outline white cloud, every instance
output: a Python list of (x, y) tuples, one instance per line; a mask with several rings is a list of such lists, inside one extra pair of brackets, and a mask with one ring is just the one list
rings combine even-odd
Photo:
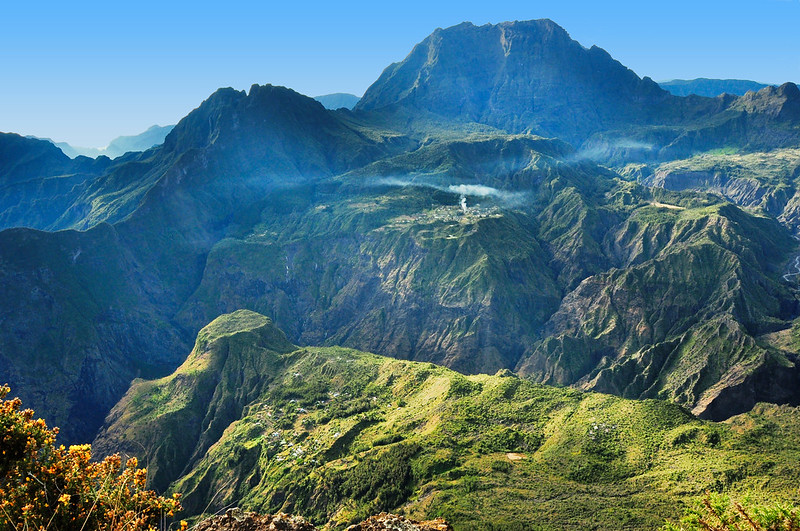
[(488, 186), (479, 184), (469, 184), (463, 183), (457, 184), (443, 185), (434, 183), (415, 177), (406, 177), (404, 178), (394, 177), (377, 178), (376, 185), (400, 186), (411, 186), (434, 189), (455, 194), (462, 196), (481, 197), (490, 197), (495, 199), (509, 207), (514, 207), (519, 206), (524, 203), (529, 194), (526, 192), (515, 192), (503, 190)]

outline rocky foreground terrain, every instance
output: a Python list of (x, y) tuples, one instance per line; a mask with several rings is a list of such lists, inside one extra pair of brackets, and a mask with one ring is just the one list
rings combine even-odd
[[(224, 515), (211, 518), (202, 522), (194, 528), (198, 531), (317, 531), (317, 527), (301, 517), (288, 515), (281, 513), (273, 515), (260, 515), (250, 512), (244, 513), (238, 510), (231, 509)], [(440, 518), (433, 520), (420, 522), (408, 519), (402, 516), (388, 513), (382, 513), (371, 517), (360, 523), (348, 527), (346, 531), (452, 531), (452, 527), (444, 520)]]

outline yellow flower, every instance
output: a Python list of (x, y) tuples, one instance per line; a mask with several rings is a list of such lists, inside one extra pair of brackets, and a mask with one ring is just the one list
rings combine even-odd
[(188, 528), (188, 522), (184, 520), (181, 520), (180, 525), (180, 531), (186, 531)]
[(71, 496), (70, 495), (65, 493), (61, 495), (58, 499), (59, 503), (61, 503), (65, 505), (69, 503), (71, 498)]

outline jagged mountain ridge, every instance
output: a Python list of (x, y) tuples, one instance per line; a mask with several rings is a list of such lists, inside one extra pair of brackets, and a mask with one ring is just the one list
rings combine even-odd
[[(561, 138), (577, 146), (583, 144), (588, 157), (598, 160), (628, 159), (659, 160), (688, 156), (695, 152), (734, 145), (754, 149), (797, 145), (800, 134), (795, 117), (789, 126), (772, 111), (777, 104), (774, 87), (766, 87), (754, 95), (723, 95), (715, 98), (674, 96), (648, 78), (641, 78), (615, 60), (604, 50), (595, 46), (588, 49), (571, 39), (565, 30), (549, 19), (478, 26), (467, 23), (436, 31), (415, 47), (406, 59), (388, 67), (357, 104), (355, 111), (396, 113), (398, 121), (411, 121), (413, 116), (427, 113), (448, 119), (485, 124), (512, 133), (524, 132)], [(800, 103), (795, 84), (787, 83), (778, 91), (789, 93), (787, 104), (793, 108)], [(751, 98), (771, 102), (755, 105), (749, 103)]]
[[(67, 442), (90, 439), (106, 414), (137, 374), (169, 370), (177, 364), (186, 349), (185, 332), (173, 318), (180, 306), (193, 291), (202, 274), (206, 253), (247, 211), (240, 206), (259, 202), (270, 190), (357, 164), (360, 156), (366, 161), (397, 148), (382, 148), (380, 133), (363, 134), (326, 112), (322, 105), (285, 88), (255, 87), (249, 93), (221, 89), (175, 127), (163, 146), (120, 164), (94, 181), (95, 187), (111, 191), (100, 212), (90, 210), (81, 216), (94, 222), (86, 232), (62, 231), (47, 233), (22, 228), (0, 231), (5, 242), (0, 248), (1, 289), (7, 296), (0, 317), (7, 324), (0, 332), (0, 365), (6, 378), (27, 401), (59, 425)], [(40, 371), (43, 364), (53, 376), (43, 383)], [(108, 212), (116, 212), (113, 226), (103, 222)], [(133, 339), (137, 328), (148, 331)]]
[[(113, 225), (111, 244), (97, 247), (98, 262), (106, 252), (125, 257), (124, 265), (111, 274), (124, 289), (78, 299), (74, 314), (90, 339), (77, 347), (76, 368), (87, 361), (86, 353), (118, 340), (111, 331), (100, 331), (102, 313), (86, 309), (109, 307), (128, 321), (166, 330), (175, 340), (166, 342), (161, 358), (174, 366), (184, 340), (218, 315), (242, 307), (272, 315), (296, 342), (346, 345), (411, 359), (436, 361), (470, 373), (517, 367), (540, 379), (602, 388), (634, 396), (669, 396), (694, 409), (723, 378), (718, 366), (706, 378), (653, 365), (647, 389), (628, 387), (630, 373), (617, 368), (639, 366), (644, 342), (633, 323), (619, 321), (612, 337), (599, 337), (610, 302), (603, 292), (614, 287), (620, 269), (644, 289), (659, 293), (657, 272), (667, 257), (682, 267), (694, 260), (691, 245), (714, 241), (706, 292), (724, 294), (722, 305), (706, 308), (706, 315), (736, 330), (721, 342), (737, 351), (721, 361), (725, 369), (749, 374), (793, 364), (782, 348), (753, 341), (754, 335), (789, 330), (795, 297), (778, 280), (793, 248), (785, 229), (735, 209), (721, 208), (719, 199), (695, 193), (667, 194), (626, 183), (564, 142), (465, 124), (463, 117), (430, 119), (423, 111), (426, 128), (400, 123), (395, 108), (326, 111), (321, 104), (284, 88), (253, 86), (249, 93), (221, 88), (181, 122), (158, 148), (116, 162), (91, 182), (90, 190), (60, 215), (64, 226), (91, 229), (75, 235), (81, 245), (56, 232), (53, 256), (34, 251), (22, 261), (2, 256), (18, 242), (36, 241), (34, 230), (6, 232), (10, 244), (0, 251), (9, 284), (27, 286), (5, 310), (20, 326), (3, 340), (4, 364), (21, 394), (39, 394), (31, 370), (14, 359), (17, 347), (48, 361), (54, 356), (39, 346), (49, 333), (45, 322), (31, 317), (38, 296), (62, 305), (76, 287), (72, 269), (89, 255), (71, 256), (79, 249), (93, 248), (93, 238)], [(740, 110), (724, 110), (719, 132), (724, 138), (728, 121), (740, 121), (747, 136), (752, 116), (786, 128), (780, 142), (792, 140), (794, 91), (788, 86), (742, 101)], [(127, 345), (112, 356), (127, 369), (101, 393), (94, 420), (124, 392), (124, 381), (135, 376), (140, 355)], [(697, 323), (683, 322), (658, 334), (659, 347), (696, 353), (687, 342)], [(578, 298), (582, 309), (599, 310), (592, 330), (582, 330), (559, 318), (559, 307)], [(629, 96), (650, 85), (597, 49), (590, 54), (630, 83)], [(735, 101), (723, 98), (669, 111), (676, 119), (728, 108)], [(554, 40), (579, 54), (589, 53), (553, 24), (542, 21), (519, 26), (543, 27)], [(82, 427), (70, 436), (86, 437), (95, 423), (60, 413), (52, 420)], [(707, 122), (694, 129), (675, 123), (668, 132), (702, 140)], [(658, 301), (668, 316), (687, 308), (668, 297)], [(731, 411), (723, 402), (741, 398), (717, 393), (723, 400), (702, 402), (703, 407)], [(631, 299), (635, 312), (650, 315), (654, 301)], [(515, 114), (514, 99), (498, 98), (498, 113)], [(683, 207), (689, 219), (677, 223), (666, 214)], [(769, 261), (750, 260), (763, 242), (772, 246), (762, 253)], [(545, 329), (567, 347), (549, 349)], [(682, 102), (655, 87), (658, 101)], [(42, 395), (28, 403), (48, 414)], [(87, 274), (79, 279), (91, 288), (100, 280)], [(697, 270), (685, 266), (688, 289)], [(66, 383), (75, 384), (78, 372), (66, 371)], [(475, 26), (459, 26), (453, 32), (471, 34)], [(581, 285), (606, 285), (595, 294)], [(585, 354), (568, 346), (589, 343)], [(498, 27), (482, 27), (481, 32), (495, 36)], [(636, 242), (640, 230), (647, 238)]]
[(615, 128), (624, 123), (646, 123), (651, 112), (648, 107), (673, 100), (672, 96), (650, 79), (641, 79), (597, 47), (587, 49), (571, 39), (565, 30), (547, 19), (476, 27), (468, 23), (437, 31), (417, 45), (404, 61), (391, 65), (365, 93), (354, 109), (366, 111), (397, 105), (429, 111), (449, 117), (485, 123), (513, 132), (531, 132), (573, 141), (586, 138), (591, 132)]

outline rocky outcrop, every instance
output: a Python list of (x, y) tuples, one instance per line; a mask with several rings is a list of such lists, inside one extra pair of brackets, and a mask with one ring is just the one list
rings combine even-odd
[[(191, 528), (196, 531), (318, 531), (316, 527), (302, 517), (288, 515), (281, 513), (273, 515), (260, 515), (235, 509), (229, 509), (224, 516), (213, 517), (203, 521)], [(346, 531), (452, 531), (452, 527), (443, 519), (439, 518), (434, 520), (418, 522), (401, 516), (387, 513), (381, 513), (360, 523), (349, 526)]]
[(800, 89), (793, 83), (788, 82), (778, 87), (768, 86), (756, 92), (748, 92), (740, 98), (731, 106), (731, 110), (742, 110), (750, 114), (757, 114), (776, 119), (781, 122), (797, 123), (800, 118)]
[(299, 516), (292, 516), (281, 513), (273, 515), (261, 515), (251, 512), (245, 512), (235, 509), (229, 509), (225, 515), (209, 518), (193, 526), (193, 531), (317, 531), (317, 527)]
[(382, 513), (378, 515), (373, 516), (362, 522), (348, 527), (346, 531), (452, 531), (453, 528), (443, 519), (439, 518), (432, 520), (419, 522), (397, 515), (386, 513)]

